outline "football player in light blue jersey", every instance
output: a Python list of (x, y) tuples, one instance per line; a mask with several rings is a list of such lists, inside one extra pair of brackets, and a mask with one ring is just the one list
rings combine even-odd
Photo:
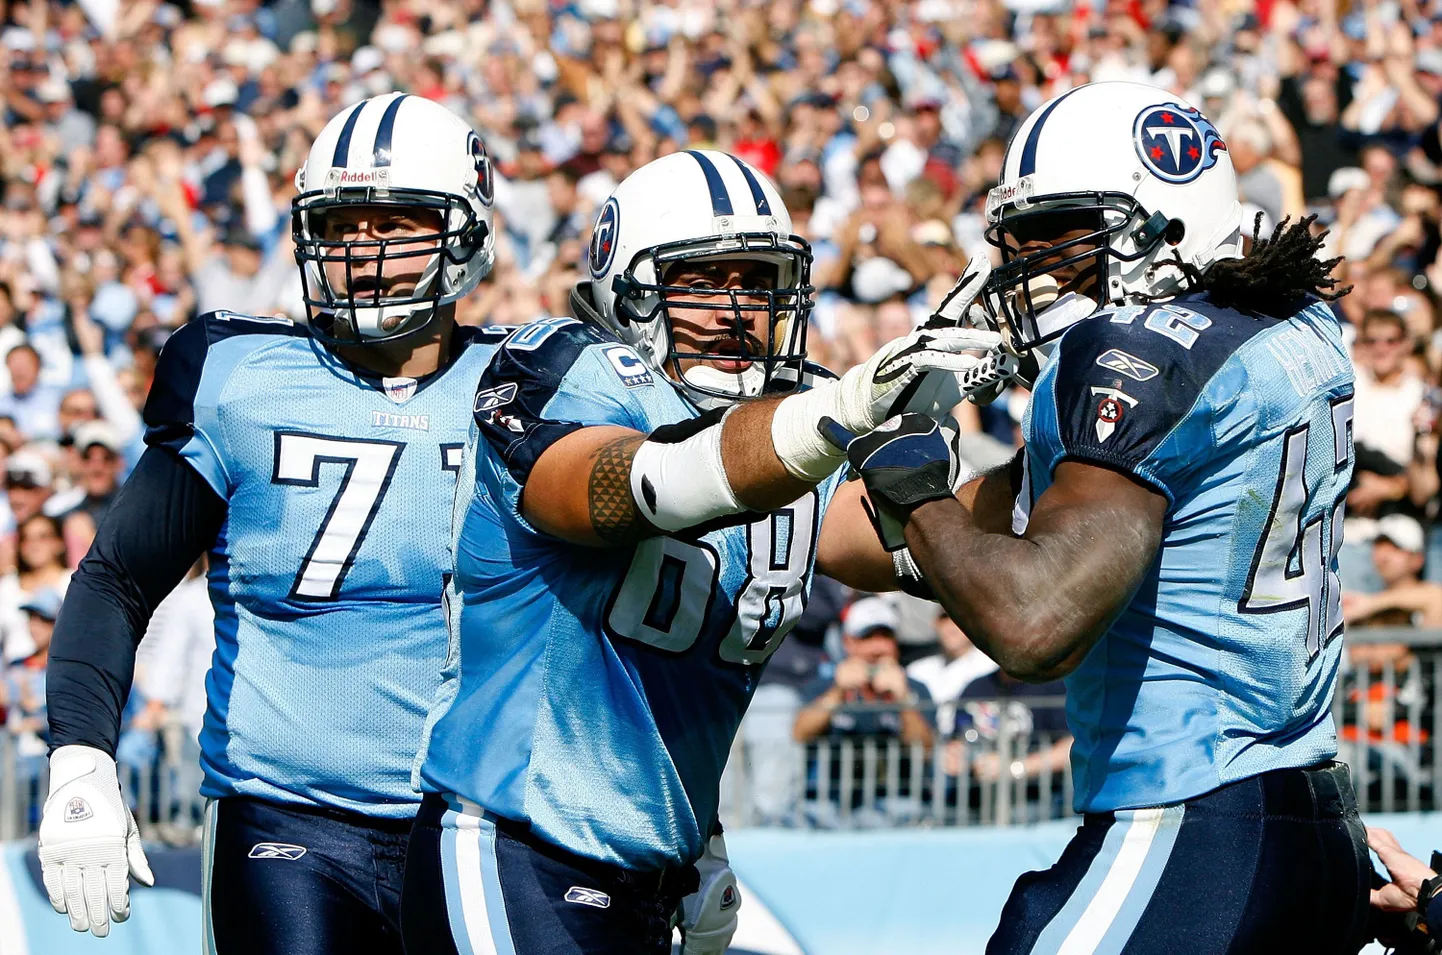
[(1237, 184), (1224, 144), (1205, 117), (1167, 91), (1133, 83), (1099, 83), (1077, 88), (1045, 104), (1019, 128), (988, 204), (989, 237), (1003, 257), (984, 289), (983, 302), (1017, 352), (1045, 360), (1023, 423), (1024, 451), (1014, 468), (969, 482), (957, 495), (917, 488), (915, 464), (948, 456), (932, 422), (912, 419), (852, 442), (850, 458), (943, 604), (975, 641), (1010, 673), (1031, 680), (1066, 679), (1076, 808), (1086, 819), (1056, 867), (1020, 878), (987, 953), (1355, 953), (1363, 940), (1371, 868), (1347, 768), (1337, 763), (1331, 704), (1341, 647), (1337, 553), (1352, 462), (1353, 375), (1337, 318), (1325, 300), (1339, 297), (1305, 219), (1242, 252)]
[(355, 104), (324, 127), (299, 175), (292, 228), (311, 324), (217, 312), (180, 328), (164, 348), (145, 411), (148, 447), (76, 574), (57, 628), (50, 672), (51, 786), (41, 827), (40, 856), (51, 901), (76, 929), (102, 935), (128, 914), (127, 874), (150, 881), (133, 820), (121, 800), (112, 757), (135, 654), (150, 612), (201, 552), (208, 552), (217, 644), (207, 682), (209, 704), (200, 740), (207, 811), (203, 904), (207, 951), (224, 955), (400, 954), (399, 897), (407, 833), (420, 800), (410, 786), (410, 767), (447, 650), (441, 592), (450, 565), (448, 520), (476, 382), (504, 332), (457, 327), (454, 304), (482, 279), (492, 265), (492, 173), (484, 148), (466, 122), (424, 98), (392, 93)]
[(943, 415), (952, 405), (926, 390), (965, 394), (997, 361), (999, 336), (955, 327), (901, 337), (840, 379), (804, 388), (810, 255), (769, 179), (727, 153), (690, 150), (658, 159), (628, 176), (599, 212), (590, 249), (591, 278), (572, 294), (573, 318), (553, 318), (517, 330), (492, 359), (476, 396), (473, 443), (457, 496), (451, 666), (431, 714), (417, 775), (427, 794), (412, 840), (402, 909), (408, 951), (435, 953), (668, 953), (677, 902), (690, 893), (681, 918), (688, 955), (725, 951), (738, 898), (716, 833), (720, 775), (761, 668), (805, 608), (813, 567), (867, 590), (896, 589), (894, 559), (879, 547), (861, 508), (861, 485), (841, 483), (842, 455), (817, 432), (824, 417), (867, 431), (905, 399)]

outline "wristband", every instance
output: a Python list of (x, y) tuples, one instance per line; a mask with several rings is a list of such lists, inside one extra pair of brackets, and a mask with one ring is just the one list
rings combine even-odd
[(788, 472), (799, 480), (815, 483), (822, 481), (845, 463), (846, 454), (824, 438), (818, 430), (818, 423), (825, 417), (836, 417), (834, 385), (829, 383), (798, 394), (789, 396), (780, 402), (773, 413), (771, 434), (774, 452)]

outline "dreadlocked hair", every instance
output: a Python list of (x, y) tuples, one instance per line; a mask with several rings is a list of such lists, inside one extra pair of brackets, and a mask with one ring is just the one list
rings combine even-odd
[(1341, 255), (1324, 261), (1316, 257), (1327, 234), (1311, 235), (1310, 227), (1317, 217), (1312, 215), (1290, 224), (1290, 217), (1282, 219), (1267, 240), (1260, 237), (1262, 215), (1259, 211), (1254, 221), (1251, 251), (1239, 259), (1224, 259), (1212, 263), (1204, 271), (1182, 260), (1176, 251), (1168, 262), (1181, 270), (1192, 291), (1206, 292), (1212, 301), (1221, 307), (1278, 318), (1287, 318), (1304, 306), (1310, 297), (1333, 302), (1351, 291), (1353, 286), (1340, 287), (1330, 272), (1342, 259)]

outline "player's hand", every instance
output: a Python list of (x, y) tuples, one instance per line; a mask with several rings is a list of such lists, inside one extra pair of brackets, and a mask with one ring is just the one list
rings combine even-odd
[(1385, 912), (1410, 912), (1416, 910), (1421, 883), (1436, 876), (1433, 870), (1404, 850), (1390, 831), (1381, 828), (1367, 827), (1368, 843), (1386, 868), (1392, 881), (1383, 887), (1371, 889), (1371, 906)]
[(830, 420), (823, 422), (822, 431), (832, 443), (846, 448), (848, 458), (865, 483), (868, 492), (863, 504), (885, 549), (891, 553), (905, 546), (904, 528), (913, 508), (929, 501), (952, 496), (959, 470), (959, 463), (954, 447), (955, 435), (950, 435), (927, 415), (907, 412), (891, 419), (866, 435), (854, 436)]
[(884, 344), (867, 362), (848, 371), (841, 379), (784, 399), (776, 409), (772, 431), (774, 451), (790, 473), (805, 480), (820, 481), (840, 465), (840, 453), (817, 432), (821, 420), (828, 418), (852, 433), (868, 433), (905, 406), (936, 419), (946, 414), (961, 398), (1010, 374), (1012, 359), (1001, 352), (1001, 337), (996, 331), (951, 327), (934, 329), (923, 328)]
[[(1015, 375), (1019, 359), (1003, 349), (997, 352), (994, 359), (995, 365), (977, 373), (972, 384), (964, 392), (953, 377), (950, 384), (938, 373), (928, 374), (916, 388), (916, 393), (899, 407), (897, 411), (919, 411), (941, 419), (931, 408), (939, 408), (946, 413), (963, 399), (982, 406), (992, 403)], [(1000, 339), (999, 331), (978, 300), (993, 269), (985, 256), (973, 256), (959, 278), (924, 324), (923, 328), (958, 327), (997, 333)]]
[(142, 848), (135, 819), (121, 797), (114, 758), (97, 749), (80, 745), (60, 746), (50, 757), (50, 788), (43, 811), (39, 835), (39, 856), (47, 895), (56, 912), (68, 914), (72, 930), (107, 937), (111, 921), (123, 922), (130, 916), (128, 878), (132, 876), (143, 885), (153, 885), (154, 879)]
[(700, 875), (700, 886), (697, 892), (683, 899), (680, 924), (683, 932), (682, 955), (724, 955), (738, 926), (738, 914), (742, 899), (735, 875), (729, 867), (729, 861), (723, 836), (719, 833), (711, 837), (701, 858), (695, 863)]

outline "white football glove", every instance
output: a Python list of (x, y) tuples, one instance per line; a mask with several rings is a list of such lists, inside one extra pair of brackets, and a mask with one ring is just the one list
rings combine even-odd
[(72, 930), (107, 937), (111, 921), (124, 922), (129, 916), (128, 876), (149, 887), (155, 881), (143, 851), (136, 822), (122, 798), (114, 759), (100, 750), (82, 745), (70, 745), (57, 748), (50, 758), (50, 786), (40, 825), (38, 853), (48, 898), (57, 913), (68, 914)]
[(682, 955), (724, 955), (738, 926), (738, 913), (742, 899), (735, 875), (730, 868), (725, 843), (721, 833), (710, 838), (702, 856), (695, 864), (700, 874), (700, 886), (697, 892), (683, 899), (680, 924), (683, 931)]
[[(985, 364), (975, 369), (967, 387), (950, 388), (948, 383), (929, 375), (915, 395), (896, 411), (916, 411), (940, 418), (931, 408), (938, 407), (945, 411), (951, 409), (964, 398), (978, 405), (988, 405), (996, 399), (1015, 374), (1019, 365), (1018, 357), (1007, 349), (1003, 335), (1003, 347), (987, 355)], [(992, 271), (992, 266), (986, 256), (975, 256), (970, 259), (966, 268), (923, 327), (930, 328), (957, 326), (999, 332), (994, 322), (977, 301)], [(928, 388), (936, 389), (936, 395), (928, 394)]]
[[(943, 397), (921, 380), (930, 371), (954, 382), (958, 401), (977, 388), (988, 386), (1000, 359), (1001, 336), (995, 332), (970, 327), (922, 328), (885, 344), (864, 364), (851, 369), (837, 381), (829, 382), (783, 400), (774, 413), (772, 428), (773, 449), (785, 467), (795, 477), (816, 483), (840, 467), (846, 457), (817, 430), (826, 417), (856, 434), (866, 433), (917, 399), (928, 407), (938, 407)], [(952, 405), (939, 409), (937, 416), (946, 414)]]

